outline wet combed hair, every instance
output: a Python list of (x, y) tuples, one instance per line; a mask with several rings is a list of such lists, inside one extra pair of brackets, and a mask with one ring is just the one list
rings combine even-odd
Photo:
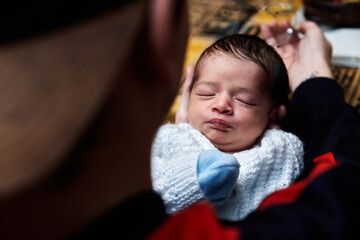
[(275, 50), (262, 39), (256, 36), (241, 34), (237, 34), (228, 36), (218, 40), (206, 49), (204, 51), (199, 58), (196, 64), (193, 78), (190, 87), (190, 91), (192, 90), (195, 83), (199, 77), (200, 71), (205, 59), (217, 54), (225, 54), (244, 61), (252, 61), (263, 69), (266, 75), (266, 79), (268, 80), (268, 87), (275, 106), (278, 106), (282, 104), (287, 105), (289, 100), (288, 96), (289, 94), (289, 82), (286, 68), (281, 58)]

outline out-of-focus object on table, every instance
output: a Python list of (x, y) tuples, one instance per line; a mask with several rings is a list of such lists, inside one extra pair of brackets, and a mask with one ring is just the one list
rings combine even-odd
[(303, 0), (305, 10), (304, 14), (307, 19), (312, 20), (320, 24), (324, 24), (333, 27), (360, 27), (360, 0)]
[(360, 41), (359, 43), (360, 35), (360, 28), (330, 28), (328, 29), (324, 29), (324, 33), (326, 38), (328, 39), (331, 44), (333, 48), (332, 56), (332, 64), (337, 65), (360, 68)]

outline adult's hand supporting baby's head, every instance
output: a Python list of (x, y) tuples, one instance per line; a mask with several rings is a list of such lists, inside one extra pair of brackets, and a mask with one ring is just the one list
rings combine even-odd
[(190, 85), (192, 81), (194, 72), (194, 67), (190, 66), (187, 67), (186, 75), (184, 83), (182, 92), (181, 101), (178, 109), (176, 113), (175, 120), (176, 123), (183, 123), (181, 122), (187, 123), (188, 121), (188, 113), (190, 97)]

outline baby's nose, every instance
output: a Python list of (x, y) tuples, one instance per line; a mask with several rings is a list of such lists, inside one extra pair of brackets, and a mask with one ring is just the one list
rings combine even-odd
[(233, 114), (232, 99), (230, 96), (223, 94), (221, 94), (216, 97), (216, 98), (213, 105), (212, 106), (212, 111), (226, 114)]

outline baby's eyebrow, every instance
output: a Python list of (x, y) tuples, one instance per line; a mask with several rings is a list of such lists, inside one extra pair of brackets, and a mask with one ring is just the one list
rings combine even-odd
[(197, 82), (196, 82), (194, 86), (205, 85), (212, 86), (213, 87), (217, 85), (216, 83), (205, 81), (199, 81)]
[[(259, 90), (255, 88), (248, 88), (240, 86), (235, 86), (231, 91), (233, 95), (239, 94), (244, 92), (247, 93), (256, 95), (261, 97), (262, 96)], [(217, 83), (209, 81), (206, 81), (202, 80), (204, 81), (199, 81), (195, 83), (194, 87), (203, 86), (211, 88), (215, 88), (219, 85)]]
[(247, 93), (257, 95), (257, 96), (261, 96), (261, 93), (257, 90), (259, 89), (254, 88), (238, 87), (234, 87), (232, 91), (234, 94), (246, 92)]

